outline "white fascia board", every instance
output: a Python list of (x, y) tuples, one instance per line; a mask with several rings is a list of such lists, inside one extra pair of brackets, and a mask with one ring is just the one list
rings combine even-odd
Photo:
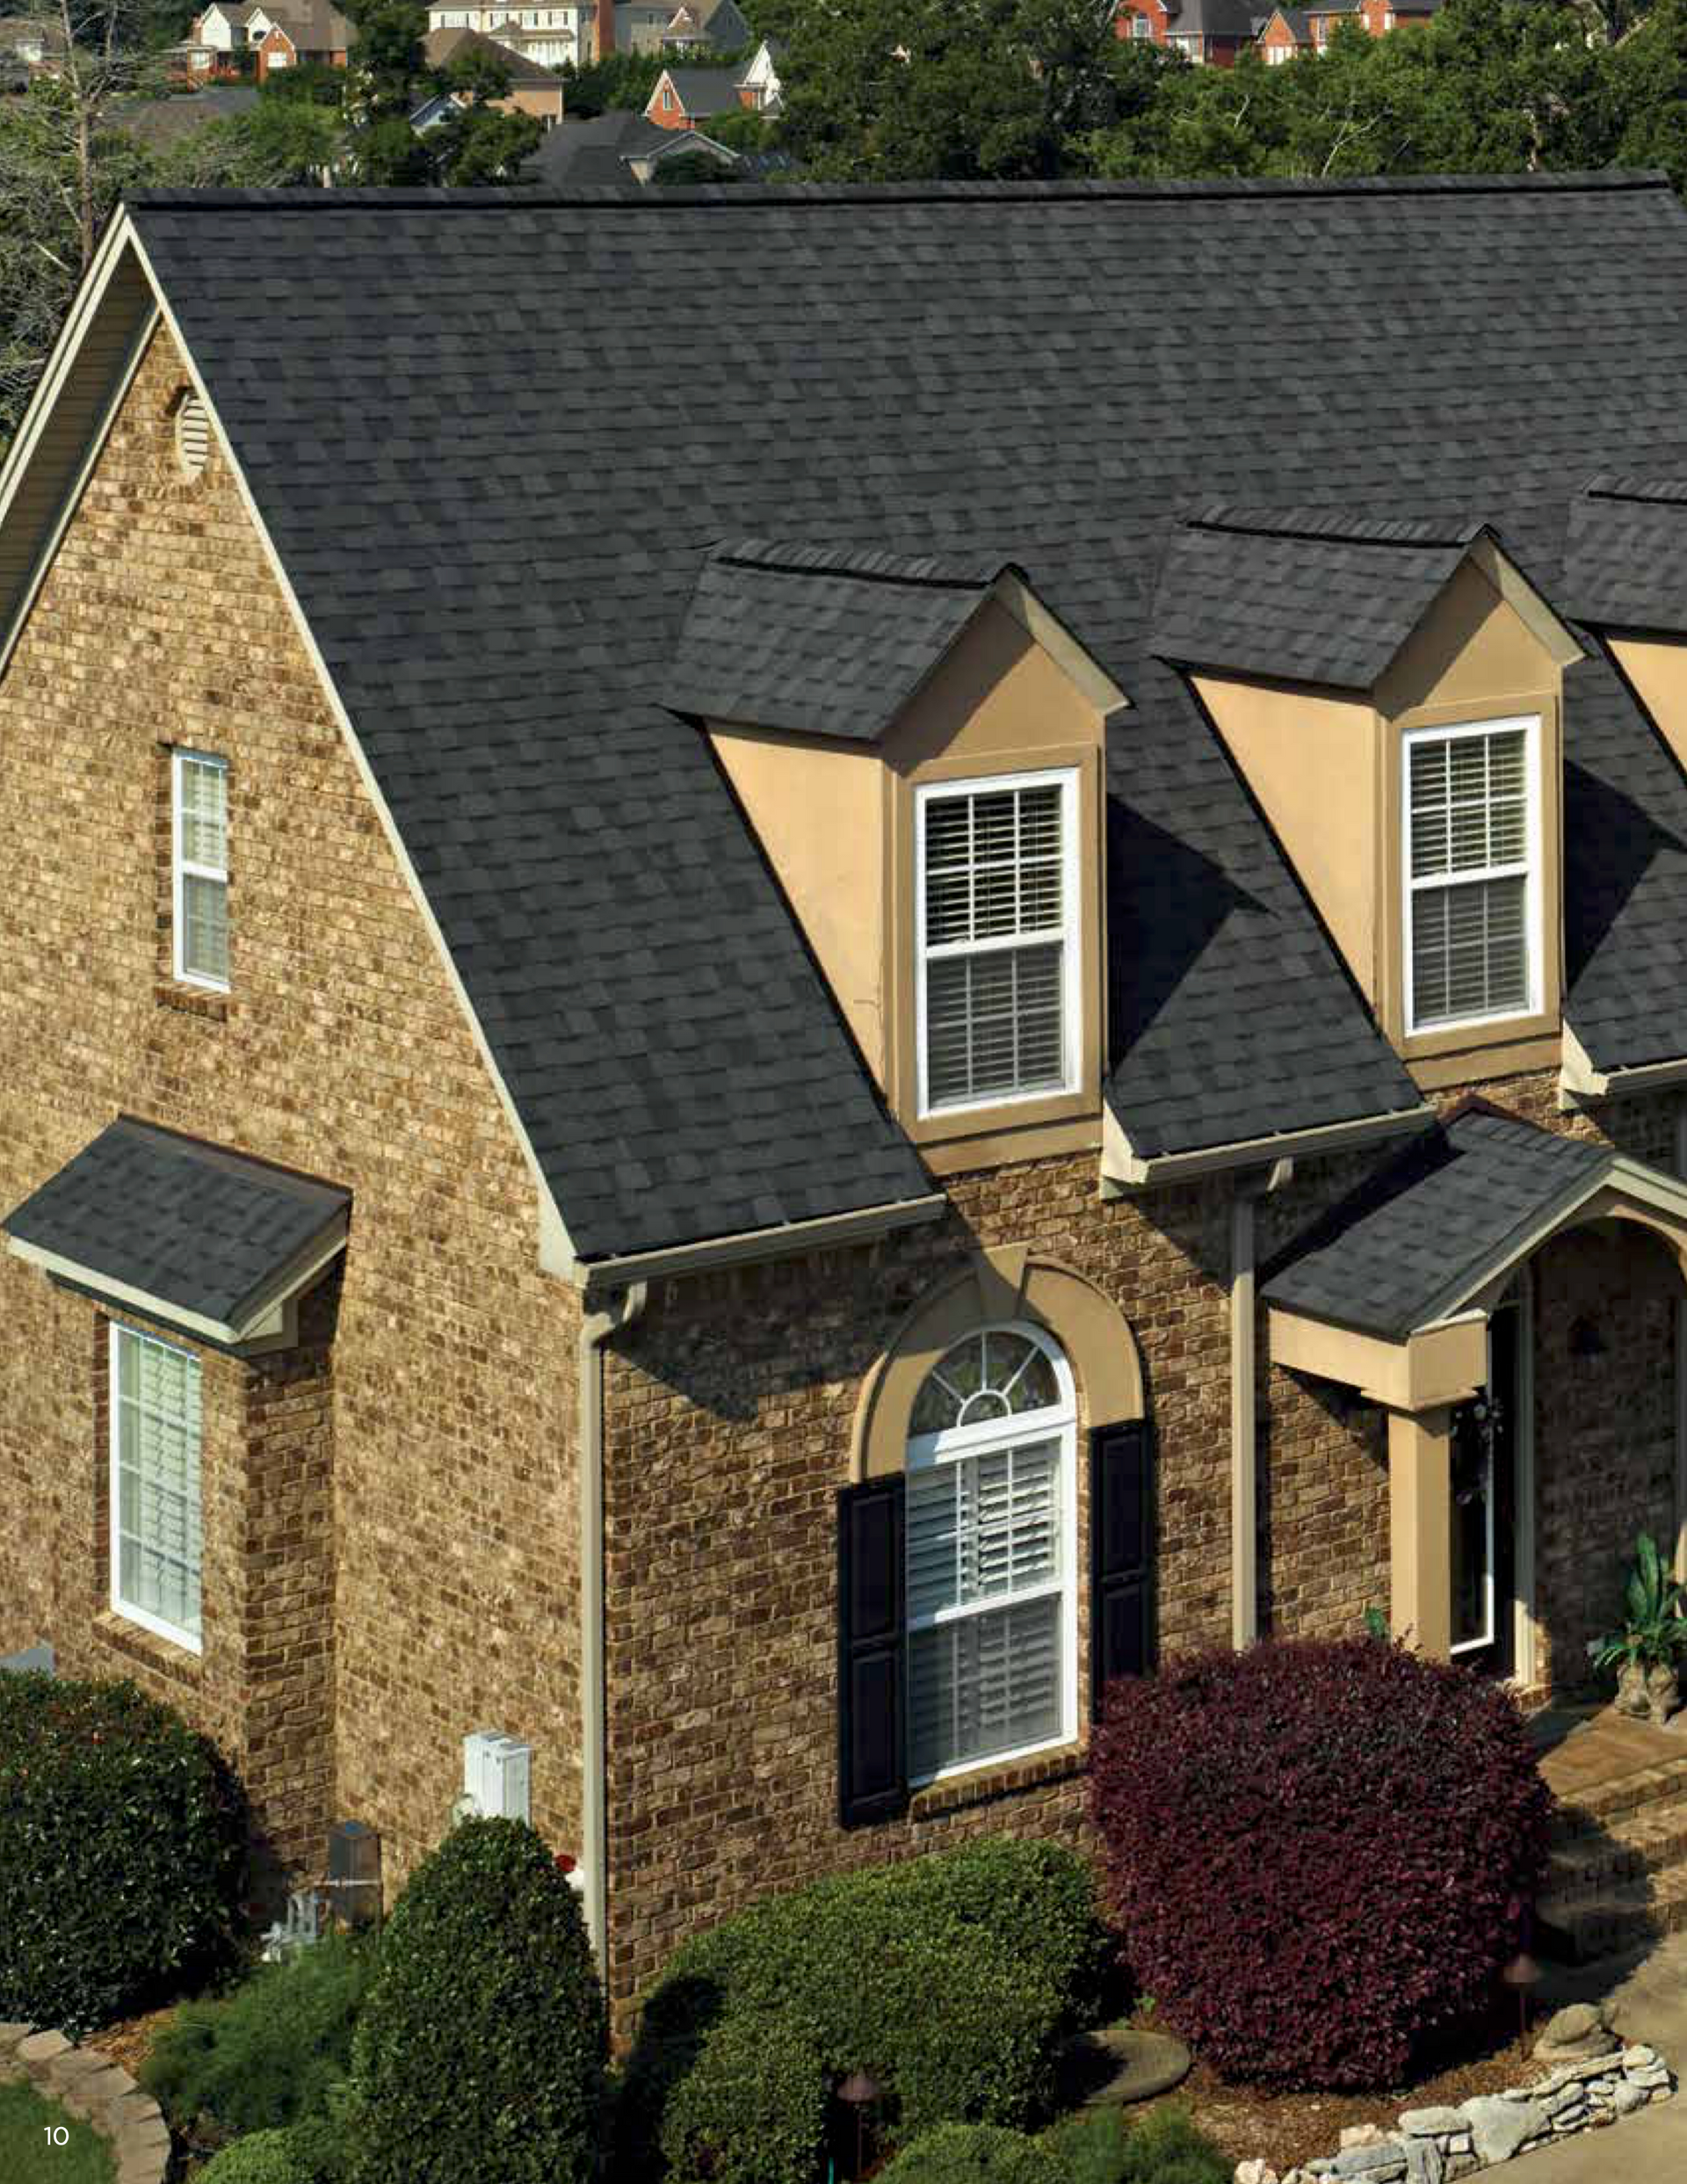
[[(0, 471), (0, 529), (4, 527), (51, 417), (127, 248), (127, 214), (113, 220), (83, 280)], [(159, 315), (156, 306), (144, 316), (130, 345), (76, 473), (37, 554), (34, 565), (0, 635), (0, 678), (4, 675), (157, 324)]]
[(150, 281), (162, 315), (204, 406), (247, 512), (341, 733), (469, 1028), (512, 1131), (528, 1165), (536, 1193), (539, 1263), (543, 1270), (572, 1281), (580, 1263), (528, 1133), (516, 1107), (393, 815), (314, 635), (289, 576), (233, 449), (218, 410), (141, 242), (131, 229), (135, 252)]
[(1291, 1157), (1307, 1157), (1420, 1132), (1434, 1120), (1435, 1110), (1430, 1104), (1323, 1126), (1315, 1126), (1182, 1153), (1147, 1157), (1137, 1155), (1110, 1104), (1103, 1101), (1102, 1189), (1104, 1196)]

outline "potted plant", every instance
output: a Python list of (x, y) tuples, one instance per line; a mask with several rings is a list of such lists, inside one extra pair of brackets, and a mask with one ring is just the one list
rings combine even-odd
[(1595, 1652), (1595, 1665), (1618, 1672), (1618, 1710), (1638, 1716), (1648, 1714), (1661, 1726), (1680, 1704), (1677, 1660), (1687, 1643), (1687, 1591), (1668, 1573), (1655, 1540), (1644, 1532), (1637, 1539), (1634, 1565), (1627, 1578), (1625, 1595), (1626, 1615), (1623, 1630), (1602, 1641)]

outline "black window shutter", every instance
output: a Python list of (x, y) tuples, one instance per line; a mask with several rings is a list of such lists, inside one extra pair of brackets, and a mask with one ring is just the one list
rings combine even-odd
[(844, 1489), (838, 1496), (838, 1612), (839, 1818), (844, 1827), (870, 1825), (898, 1815), (908, 1804), (904, 1688), (905, 1612), (904, 1578), (905, 1480), (900, 1474)]
[(1152, 1426), (1144, 1419), (1101, 1428), (1091, 1435), (1090, 1522), (1092, 1549), (1091, 1657), (1093, 1714), (1099, 1717), (1107, 1683), (1117, 1676), (1146, 1674), (1155, 1665), (1155, 1508)]

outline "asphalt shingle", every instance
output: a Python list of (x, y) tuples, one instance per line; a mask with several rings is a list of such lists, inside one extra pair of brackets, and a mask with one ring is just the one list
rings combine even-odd
[[(1572, 496), (1596, 473), (1687, 475), (1687, 216), (1659, 178), (1531, 177), (1348, 185), (1033, 185), (579, 193), (315, 192), (139, 200), (138, 230), (212, 395), (578, 1248), (596, 1257), (901, 1199), (930, 1185), (879, 1099), (696, 730), (659, 701), (705, 555), (749, 533), (1016, 567), (1133, 700), (1110, 741), (1111, 1098), (1140, 1151), (1187, 1150), (1414, 1106), (1417, 1099), (1181, 679), (1148, 655), (1149, 613), (1170, 527), (1203, 507), (1318, 507), (1442, 526), (1490, 521), (1551, 599)], [(1683, 1015), (1687, 788), (1615, 679), (1592, 664), (1568, 675), (1570, 1017), (1602, 1068), (1647, 1056)], [(1637, 813), (1617, 879), (1604, 875), (1596, 823), (1630, 804)], [(1261, 389), (1291, 389), (1265, 428)]]
[(1687, 482), (1600, 477), (1571, 505), (1562, 588), (1568, 610), (1585, 620), (1610, 628), (1677, 633), (1687, 631)]
[(1402, 1339), (1465, 1286), (1502, 1261), (1509, 1241), (1522, 1238), (1560, 1199), (1595, 1186), (1617, 1157), (1610, 1146), (1548, 1133), (1510, 1115), (1474, 1106), (1415, 1144), (1350, 1199), (1290, 1244), (1262, 1285), (1265, 1302), (1391, 1339)]
[(351, 1193), (128, 1118), (116, 1120), (10, 1215), (3, 1225), (8, 1234), (91, 1273), (214, 1322), (235, 1324), (276, 1278), (349, 1210)]
[(1000, 570), (751, 541), (720, 548), (705, 561), (662, 693), (662, 701), (678, 713), (870, 743), (881, 737), (983, 604)]

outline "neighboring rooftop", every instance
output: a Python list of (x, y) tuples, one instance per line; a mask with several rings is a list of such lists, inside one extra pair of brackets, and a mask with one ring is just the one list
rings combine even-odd
[(430, 69), (440, 69), (466, 54), (481, 54), (507, 68), (512, 89), (527, 85), (555, 92), (562, 87), (555, 71), (532, 60), (524, 54), (478, 31), (460, 26), (429, 31), (424, 40), (424, 51)]
[(1687, 482), (1643, 477), (1596, 477), (1571, 507), (1563, 585), (1571, 611), (1590, 620), (1632, 630), (1687, 633)]
[[(706, 555), (750, 534), (1017, 569), (1133, 701), (1109, 732), (1110, 1099), (1144, 1157), (1411, 1111), (1420, 1103), (1181, 678), (1148, 651), (1149, 614), (1170, 532), (1190, 510), (1305, 504), (1456, 529), (1479, 512), (1554, 599), (1570, 503), (1593, 474), (1687, 475), (1686, 342), (1665, 297), (1687, 287), (1687, 217), (1662, 178), (1542, 176), (1330, 185), (1234, 184), (264, 194), (141, 198), (134, 216), (578, 1249), (591, 1258), (907, 1199), (929, 1188), (920, 1160), (879, 1099), (699, 734), (660, 701)], [(1567, 678), (1566, 896), (1568, 1017), (1596, 1067), (1687, 1056), (1687, 783), (1608, 666), (1589, 661)], [(1263, 431), (1261, 388), (1291, 390)]]
[(735, 71), (724, 67), (670, 65), (665, 71), (667, 81), (671, 84), (686, 115), (706, 118), (720, 112), (736, 109), (740, 104)]

